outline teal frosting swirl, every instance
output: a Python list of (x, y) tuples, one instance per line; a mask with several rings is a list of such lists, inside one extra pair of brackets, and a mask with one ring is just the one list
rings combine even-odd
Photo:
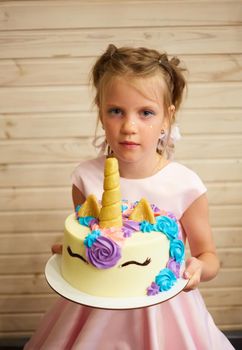
[(96, 218), (92, 217), (93, 216), (86, 216), (84, 217), (79, 217), (78, 220), (81, 225), (85, 226), (89, 226), (90, 221)]
[(122, 213), (128, 209), (128, 205), (127, 204), (123, 204), (122, 203), (121, 208)]
[(78, 213), (78, 212), (81, 207), (81, 205), (77, 205), (75, 209), (75, 212)]
[(178, 239), (174, 239), (170, 244), (170, 257), (174, 259), (175, 261), (180, 263), (181, 262), (183, 261), (185, 252), (185, 248), (183, 243), (182, 241)]
[(91, 248), (91, 247), (97, 239), (101, 234), (102, 233), (98, 230), (95, 230), (93, 231), (85, 237), (84, 241), (84, 245), (89, 248)]
[(176, 239), (178, 235), (178, 231), (179, 232), (177, 223), (172, 219), (166, 216), (158, 216), (156, 219), (156, 223), (154, 226), (154, 230), (157, 231), (163, 232), (167, 237), (170, 240)]
[(165, 268), (159, 272), (155, 279), (155, 282), (159, 287), (160, 292), (169, 290), (174, 284), (175, 283), (177, 279), (175, 275), (172, 271), (167, 268)]
[(145, 220), (141, 222), (140, 223), (140, 230), (143, 232), (149, 232), (154, 231), (154, 225), (149, 222)]

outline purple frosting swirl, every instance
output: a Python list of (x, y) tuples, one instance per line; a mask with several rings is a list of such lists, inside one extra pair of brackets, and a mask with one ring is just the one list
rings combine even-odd
[(158, 294), (160, 290), (158, 285), (154, 282), (152, 282), (151, 286), (147, 288), (147, 294), (148, 296), (152, 296)]
[(121, 250), (120, 248), (115, 242), (108, 238), (103, 236), (99, 236), (95, 241), (90, 248), (88, 246), (86, 249), (86, 254), (90, 263), (97, 268), (102, 269), (107, 269), (112, 267), (116, 265), (118, 261), (121, 257)]
[(160, 211), (160, 210), (156, 205), (152, 204), (151, 203), (151, 207), (154, 213), (159, 213)]
[(124, 237), (129, 237), (131, 236), (133, 232), (138, 231), (139, 231), (140, 227), (139, 228), (139, 223), (132, 220), (123, 220), (123, 225), (122, 230), (124, 234)]
[(171, 270), (175, 275), (178, 279), (180, 276), (180, 271), (181, 265), (180, 263), (175, 261), (174, 259), (170, 258), (167, 264), (167, 268)]

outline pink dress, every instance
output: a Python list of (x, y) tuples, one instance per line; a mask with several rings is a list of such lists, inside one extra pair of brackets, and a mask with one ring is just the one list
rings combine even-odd
[[(50, 311), (44, 316), (38, 329), (26, 346), (24, 350), (66, 350), (70, 349), (77, 350), (178, 350), (213, 350), (234, 349), (228, 340), (216, 326), (211, 316), (208, 312), (198, 289), (187, 293), (182, 292), (174, 298), (156, 306), (131, 310), (103, 310), (82, 306), (60, 298)], [(171, 162), (163, 169), (151, 177), (136, 180), (120, 178), (122, 198), (135, 201), (144, 197), (162, 209), (173, 212), (179, 220), (185, 211), (200, 195), (206, 192), (206, 188), (195, 173), (183, 166), (175, 162)], [(101, 199), (102, 195), (104, 156), (94, 160), (84, 162), (76, 168), (72, 178), (73, 182), (85, 196), (92, 193)]]

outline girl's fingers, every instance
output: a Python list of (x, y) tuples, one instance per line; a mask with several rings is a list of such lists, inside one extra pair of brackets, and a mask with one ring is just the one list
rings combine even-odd
[(201, 272), (202, 271), (201, 264), (196, 258), (191, 258), (187, 260), (186, 265), (186, 269), (184, 272), (183, 276), (185, 279), (189, 279), (189, 281), (187, 285), (183, 290), (187, 292), (193, 290), (197, 288), (200, 282)]
[(195, 274), (189, 278), (189, 282), (188, 283), (184, 289), (185, 293), (186, 292), (193, 290), (197, 288), (200, 282), (200, 273), (195, 273)]

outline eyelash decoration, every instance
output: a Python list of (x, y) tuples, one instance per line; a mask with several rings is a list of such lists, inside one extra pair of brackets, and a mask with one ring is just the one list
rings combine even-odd
[(71, 257), (79, 258), (80, 259), (84, 262), (88, 264), (88, 261), (82, 256), (76, 253), (73, 253), (69, 245), (67, 248), (67, 250), (68, 252)]
[(147, 258), (143, 263), (140, 263), (136, 261), (128, 261), (119, 266), (119, 267), (123, 267), (127, 266), (131, 264), (139, 265), (140, 266), (144, 266), (148, 265), (151, 261), (151, 258)]

